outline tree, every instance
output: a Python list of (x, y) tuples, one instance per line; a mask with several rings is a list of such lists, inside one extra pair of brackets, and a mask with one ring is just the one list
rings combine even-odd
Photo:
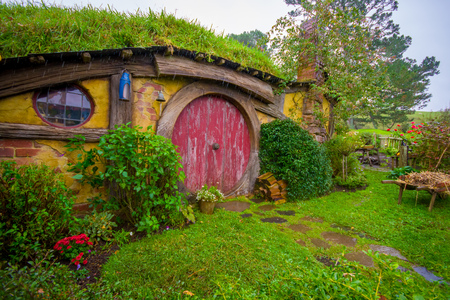
[(243, 33), (239, 34), (229, 34), (228, 37), (234, 39), (238, 41), (244, 45), (250, 48), (258, 48), (265, 51), (267, 50), (267, 45), (263, 44), (260, 42), (266, 38), (266, 34), (257, 29), (254, 30), (250, 31), (244, 31)]
[[(407, 115), (413, 113), (415, 109), (424, 107), (432, 96), (427, 92), (430, 82), (430, 77), (438, 74), (439, 62), (433, 57), (426, 57), (419, 65), (415, 60), (408, 58), (403, 58), (403, 54), (411, 44), (411, 37), (398, 34), (400, 27), (391, 20), (392, 12), (398, 9), (398, 0), (329, 0), (328, 5), (331, 10), (352, 13), (356, 10), (360, 18), (364, 18), (364, 25), (366, 30), (371, 37), (371, 41), (367, 45), (375, 53), (381, 56), (379, 61), (384, 62), (379, 67), (378, 74), (385, 73), (388, 84), (378, 88), (378, 97), (369, 99), (370, 105), (363, 104), (367, 108), (355, 119), (356, 123), (371, 122), (376, 129), (378, 125), (391, 126), (395, 123), (400, 123), (408, 121)], [(316, 4), (323, 1), (293, 0), (285, 0), (287, 4), (294, 5), (298, 7), (289, 14), (293, 16), (305, 15), (305, 8), (312, 3)], [(349, 23), (350, 27), (355, 23)], [(352, 99), (359, 103), (357, 99)]]
[[(373, 46), (375, 37), (382, 38), (383, 32), (373, 25), (371, 20), (365, 16), (364, 11), (352, 6), (341, 7), (332, 0), (300, 1), (288, 0), (298, 7), (290, 16), (280, 18), (269, 33), (269, 41), (274, 52), (273, 57), (280, 66), (288, 79), (295, 79), (299, 68), (307, 68), (314, 67), (317, 74), (317, 84), (313, 86), (314, 90), (339, 101), (334, 112), (342, 116), (348, 115), (359, 110), (369, 110), (377, 103), (382, 101), (380, 91), (389, 89), (386, 73), (386, 67), (383, 54), (379, 48)], [(306, 24), (311, 25), (309, 32), (305, 32)], [(301, 24), (305, 20), (309, 20), (308, 22)]]

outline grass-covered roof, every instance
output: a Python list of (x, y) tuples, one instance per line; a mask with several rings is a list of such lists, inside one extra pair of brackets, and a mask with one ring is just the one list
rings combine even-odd
[(214, 30), (205, 28), (197, 22), (178, 18), (165, 12), (157, 13), (150, 10), (146, 13), (139, 11), (133, 14), (120, 12), (110, 9), (100, 9), (89, 6), (72, 8), (60, 7), (53, 5), (35, 5), (29, 4), (25, 6), (11, 3), (7, 4), (0, 3), (0, 55), (4, 58), (25, 56), (31, 53), (44, 53), (107, 49), (131, 47), (148, 47), (158, 45), (171, 45), (193, 51), (203, 52), (228, 59), (239, 63), (244, 66), (261, 70), (279, 76), (280, 72), (269, 58), (257, 49), (249, 48), (222, 34), (216, 34)]

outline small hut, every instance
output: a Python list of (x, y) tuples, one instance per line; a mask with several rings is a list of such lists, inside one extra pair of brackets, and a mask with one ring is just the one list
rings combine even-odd
[(80, 134), (86, 137), (87, 147), (94, 147), (99, 138), (117, 125), (129, 123), (145, 128), (152, 125), (156, 133), (172, 140), (179, 148), (185, 172), (187, 176), (184, 186), (188, 191), (196, 191), (204, 184), (217, 186), (227, 196), (251, 193), (259, 169), (258, 148), (260, 125), (276, 118), (282, 119), (294, 115), (308, 119), (310, 132), (321, 142), (326, 136), (326, 129), (319, 126), (312, 116), (312, 108), (316, 102), (323, 111), (330, 112), (330, 103), (325, 99), (318, 101), (307, 96), (311, 81), (290, 83), (282, 95), (275, 92), (284, 80), (256, 69), (242, 67), (239, 63), (204, 53), (180, 49), (170, 46), (157, 46), (147, 48), (129, 48), (92, 51), (33, 54), (23, 57), (2, 59), (0, 65), (0, 160), (12, 159), (20, 164), (43, 162), (66, 173), (66, 182), (76, 193), (80, 205), (95, 192), (88, 187), (81, 186), (66, 169), (67, 164), (76, 158), (70, 156), (64, 147), (68, 139)]

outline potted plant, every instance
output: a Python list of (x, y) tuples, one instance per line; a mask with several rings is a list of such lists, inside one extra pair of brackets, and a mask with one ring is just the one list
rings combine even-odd
[(209, 189), (207, 185), (205, 185), (197, 192), (197, 196), (196, 198), (199, 203), (200, 211), (203, 213), (209, 214), (213, 214), (216, 202), (221, 201), (225, 198), (224, 197), (222, 193), (214, 186), (209, 187)]

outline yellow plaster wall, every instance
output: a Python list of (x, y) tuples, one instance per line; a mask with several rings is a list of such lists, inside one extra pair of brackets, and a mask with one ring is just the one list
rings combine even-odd
[(9, 123), (15, 123), (37, 125), (46, 125), (37, 114), (34, 108), (32, 99), (35, 92), (30, 92), (0, 99), (0, 122)]
[(90, 95), (94, 103), (94, 113), (89, 121), (80, 128), (109, 128), (109, 90), (110, 88), (109, 79), (91, 79), (81, 82), (80, 84)]
[(274, 118), (259, 111), (256, 111), (258, 118), (260, 122), (260, 124), (268, 123), (274, 120), (276, 118)]
[(172, 96), (182, 88), (192, 82), (192, 80), (187, 80), (178, 78), (174, 79), (172, 78), (161, 78), (157, 79), (143, 78), (137, 78), (133, 79), (132, 87), (134, 95), (132, 122), (133, 126), (137, 125), (141, 126), (144, 130), (149, 126), (153, 126), (153, 129), (156, 130), (156, 123), (159, 119), (160, 115), (160, 103), (156, 101), (159, 91), (163, 91), (162, 92), (166, 101), (161, 104), (162, 111)]
[[(34, 91), (0, 99), (0, 122), (36, 125), (47, 125), (47, 123), (43, 122), (33, 107), (33, 96), (35, 92)], [(91, 97), (94, 102), (94, 113), (86, 124), (82, 125), (81, 128), (108, 128), (109, 124), (109, 79), (90, 79), (78, 84), (85, 89)]]
[[(78, 150), (71, 153), (70, 154), (64, 146), (68, 143), (64, 141), (42, 140), (35, 140), (41, 146), (41, 150), (37, 155), (32, 158), (35, 163), (44, 163), (50, 167), (57, 168), (64, 174), (64, 178), (67, 186), (73, 191), (76, 196), (76, 203), (86, 202), (88, 198), (98, 195), (103, 190), (94, 190), (90, 185), (86, 184), (82, 186), (78, 181), (72, 178), (76, 174), (71, 172), (67, 172), (68, 167), (68, 163), (77, 163)], [(84, 149), (89, 150), (97, 146), (97, 143), (85, 143)], [(100, 171), (104, 171), (106, 169), (101, 165), (97, 165)]]
[(294, 93), (286, 94), (285, 97), (283, 111), (283, 113), (287, 116), (291, 118), (298, 118), (302, 117), (304, 94), (300, 92), (296, 92), (298, 93)]

